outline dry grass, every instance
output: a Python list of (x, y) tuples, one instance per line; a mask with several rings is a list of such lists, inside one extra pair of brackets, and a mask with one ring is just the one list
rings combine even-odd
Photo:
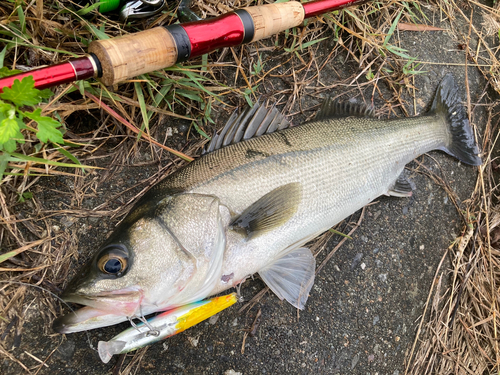
[[(484, 144), (485, 162), (480, 169), (475, 190), (468, 201), (463, 215), (468, 222), (461, 235), (449, 249), (452, 270), (442, 269), (442, 262), (436, 273), (434, 285), (430, 292), (424, 313), (425, 319), (421, 321), (415, 344), (415, 355), (409, 357), (407, 373), (472, 374), (484, 374), (497, 373), (499, 369), (500, 353), (498, 342), (499, 313), (498, 294), (500, 283), (500, 238), (499, 234), (500, 216), (497, 203), (498, 197), (498, 178), (494, 173), (496, 162), (490, 158), (496, 145), (496, 137), (487, 139)], [(498, 134), (498, 113), (494, 114), (490, 111), (487, 125), (485, 130), (486, 134)], [(451, 285), (444, 282), (447, 275), (451, 277)]]
[[(488, 119), (483, 132), (483, 166), (480, 167), (475, 189), (462, 212), (466, 225), (463, 229), (463, 234), (450, 246), (448, 255), (451, 260), (451, 270), (442, 269), (442, 261), (436, 272), (435, 281), (431, 288), (412, 351), (407, 359), (406, 373), (426, 374), (430, 373), (443, 374), (485, 374), (498, 373), (500, 369), (500, 353), (498, 341), (499, 314), (498, 293), (500, 286), (500, 244), (498, 234), (499, 219), (498, 202), (498, 182), (496, 155), (499, 118), (498, 109), (493, 102), (488, 108)], [(457, 17), (462, 17), (469, 25), (469, 39), (476, 36), (479, 41), (477, 48), (467, 53), (469, 60), (475, 63), (494, 89), (499, 93), (498, 76), (498, 47), (490, 48), (485, 40), (485, 36), (491, 35), (492, 25), (498, 25), (500, 14), (498, 10), (483, 6), (483, 29), (479, 30), (473, 24), (471, 17), (466, 15), (462, 9), (454, 8)], [(451, 277), (451, 285), (444, 282), (447, 276)], [(486, 66), (479, 66), (482, 59), (487, 62)], [(469, 109), (473, 110), (468, 96)], [(481, 49), (485, 54), (478, 53)]]
[[(435, 64), (429, 61), (408, 61), (398, 49), (396, 21), (408, 24), (434, 24), (420, 13), (419, 7), (439, 19), (449, 19), (450, 32), (463, 37), (467, 57), (461, 66), (477, 66), (493, 89), (500, 93), (498, 47), (488, 45), (492, 31), (498, 33), (499, 11), (474, 2), (435, 1), (413, 2), (411, 8), (402, 1), (378, 2), (308, 21), (307, 27), (289, 31), (253, 45), (221, 50), (169, 72), (154, 73), (112, 88), (113, 94), (95, 82), (80, 88), (86, 90), (82, 95), (71, 85), (57, 87), (54, 99), (42, 107), (46, 114), (57, 114), (67, 127), (66, 139), (81, 147), (66, 149), (85, 164), (112, 167), (106, 170), (86, 173), (27, 163), (10, 166), (21, 175), (4, 177), (0, 186), (0, 240), (3, 251), (17, 251), (17, 255), (0, 264), (0, 356), (19, 365), (28, 373), (39, 373), (50, 358), (15, 357), (11, 352), (12, 346), (20, 336), (28, 307), (35, 304), (47, 323), (60, 314), (61, 305), (50, 295), (17, 283), (36, 285), (58, 294), (69, 276), (72, 259), (78, 259), (79, 233), (70, 224), (79, 217), (120, 218), (126, 213), (133, 201), (162, 176), (187, 163), (170, 151), (181, 152), (187, 159), (197, 157), (206, 139), (201, 133), (211, 134), (217, 124), (234, 108), (263, 95), (291, 115), (304, 119), (312, 116), (319, 96), (335, 91), (351, 96), (372, 92), (365, 100), (372, 105), (375, 97), (381, 98), (380, 116), (413, 115), (417, 110), (414, 69), (420, 69), (418, 63)], [(449, 251), (453, 270), (438, 269), (414, 348), (408, 358), (408, 373), (454, 373), (475, 374), (499, 371), (498, 326), (498, 308), (500, 237), (500, 211), (496, 206), (498, 195), (495, 171), (499, 164), (491, 157), (498, 132), (498, 113), (490, 106), (488, 123), (483, 132), (484, 165), (480, 170), (477, 185), (463, 214), (467, 222), (463, 235)], [(54, 64), (84, 53), (89, 40), (96, 37), (92, 24), (112, 36), (175, 22), (174, 8), (160, 16), (125, 27), (101, 14), (91, 20), (81, 19), (66, 11), (68, 2), (36, 0), (24, 7), (25, 31), (16, 34), (17, 46), (6, 51), (5, 65), (14, 68)], [(99, 185), (116, 177), (122, 165), (129, 165), (143, 152), (150, 156), (144, 165), (156, 165), (156, 171), (148, 179), (114, 194), (101, 206), (88, 208), (84, 202), (95, 195)], [(54, 194), (68, 197), (70, 203), (62, 207), (49, 207), (36, 195), (42, 191), (42, 176), (29, 176), (33, 174), (62, 176), (73, 181), (71, 190), (54, 188)], [(251, 1), (199, 1), (193, 7), (202, 17), (215, 16), (231, 9), (255, 4)], [(340, 71), (329, 81), (321, 72), (338, 57), (355, 63), (358, 72), (348, 77)], [(0, 30), (12, 31), (11, 23), (19, 24), (20, 20), (12, 2), (0, 2)], [(187, 132), (176, 138), (163, 131), (164, 124), (174, 113), (178, 117), (190, 119)], [(48, 146), (36, 150), (33, 138), (20, 151), (27, 155), (41, 156), (54, 160), (65, 160), (61, 152)], [(136, 373), (145, 351), (141, 351), (131, 362), (117, 364), (114, 373)], [(149, 111), (147, 138), (170, 148), (155, 146), (146, 139), (136, 141), (136, 133), (144, 124), (143, 110)], [(323, 55), (314, 40), (336, 38), (328, 55)], [(209, 92), (187, 85), (189, 73), (196, 74)], [(473, 9), (484, 17), (483, 25), (475, 25), (470, 18)], [(18, 196), (32, 190), (35, 196), (25, 204), (18, 203)], [(453, 26), (459, 20), (470, 25), (467, 36)], [(165, 99), (159, 102), (153, 98), (166, 86)], [(468, 95), (469, 114), (477, 108)], [(480, 41), (472, 48), (467, 41), (472, 39)], [(44, 327), (44, 335), (51, 335), (49, 324)], [(451, 271), (451, 285), (444, 281)], [(92, 119), (92, 127), (85, 123), (84, 118)]]

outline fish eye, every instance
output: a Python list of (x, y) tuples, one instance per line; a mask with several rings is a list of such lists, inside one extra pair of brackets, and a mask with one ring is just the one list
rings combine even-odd
[(116, 274), (122, 271), (123, 267), (123, 263), (122, 259), (118, 258), (109, 258), (104, 264), (102, 268), (104, 272), (111, 274)]
[(105, 248), (99, 257), (97, 261), (97, 265), (100, 271), (108, 275), (121, 276), (128, 266), (128, 258), (124, 250), (120, 247), (113, 246)]

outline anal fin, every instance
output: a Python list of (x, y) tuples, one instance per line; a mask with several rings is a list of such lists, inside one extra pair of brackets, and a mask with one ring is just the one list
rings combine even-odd
[(266, 284), (281, 300), (285, 299), (296, 308), (304, 309), (310, 291), (314, 282), (315, 272), (315, 259), (309, 249), (305, 248), (298, 248), (278, 259), (264, 269), (259, 271), (260, 276)]
[(398, 178), (395, 182), (393, 186), (388, 190), (387, 195), (391, 196), (402, 197), (411, 197), (412, 195), (412, 187), (410, 183), (404, 175), (404, 170), (403, 172)]

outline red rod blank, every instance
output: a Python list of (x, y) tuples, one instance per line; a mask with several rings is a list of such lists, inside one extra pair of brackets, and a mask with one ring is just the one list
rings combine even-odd
[(318, 0), (302, 4), (305, 12), (305, 18), (316, 16), (331, 11), (338, 10), (343, 8), (361, 4), (366, 2), (369, 0)]
[(96, 76), (96, 68), (90, 57), (82, 57), (71, 61), (47, 67), (44, 67), (8, 77), (0, 79), (0, 93), (3, 87), (11, 87), (14, 83), (15, 80), (21, 80), (25, 77), (32, 76), (35, 82), (35, 88), (42, 89), (61, 84), (68, 83), (78, 80), (90, 78)]
[[(190, 57), (199, 56), (219, 48), (239, 45), (255, 39), (246, 40), (244, 23), (238, 14), (231, 12), (215, 18), (180, 25), (185, 31), (187, 43), (190, 43)], [(89, 56), (72, 60), (68, 62), (34, 70), (17, 75), (0, 79), (0, 93), (4, 87), (11, 87), (16, 79), (21, 79), (27, 76), (33, 76), (36, 88), (41, 89), (88, 78), (102, 76), (110, 75), (114, 76), (114, 70), (110, 74), (109, 69), (115, 69), (112, 65), (105, 65), (96, 58)], [(302, 4), (305, 19), (331, 11), (354, 5), (359, 5), (369, 0), (318, 0)], [(262, 26), (262, 22), (273, 22), (272, 17), (261, 17), (260, 31), (268, 28), (267, 24)], [(166, 52), (167, 57), (176, 52), (176, 45)], [(153, 67), (143, 71), (151, 71), (167, 65), (157, 64)], [(134, 35), (144, 34), (149, 31), (124, 36), (132, 41)], [(132, 75), (122, 75), (122, 79)], [(255, 7), (249, 7), (248, 12)], [(105, 72), (101, 72), (100, 65)], [(273, 25), (269, 25), (271, 31)], [(145, 62), (140, 59), (141, 64)], [(120, 37), (115, 40), (122, 40)], [(99, 64), (99, 71), (96, 65)], [(275, 31), (279, 31), (279, 26)]]
[(196, 57), (220, 48), (239, 45), (243, 42), (244, 34), (244, 29), (243, 24), (239, 16), (234, 13), (227, 13), (216, 18), (182, 24), (181, 25), (185, 30), (191, 43), (191, 52), (190, 57)]

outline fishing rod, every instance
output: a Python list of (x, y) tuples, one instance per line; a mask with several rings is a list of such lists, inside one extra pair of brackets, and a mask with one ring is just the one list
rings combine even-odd
[(364, 3), (369, 0), (318, 0), (302, 4), (296, 1), (248, 7), (229, 12), (215, 18), (155, 28), (110, 39), (94, 41), (89, 45), (88, 55), (62, 63), (25, 72), (0, 79), (0, 92), (6, 87), (11, 87), (15, 80), (21, 80), (27, 76), (33, 76), (36, 88), (41, 89), (85, 79), (97, 78), (107, 87), (142, 74), (162, 69), (224, 47), (232, 47), (260, 40), (303, 23), (304, 19), (347, 7)]

